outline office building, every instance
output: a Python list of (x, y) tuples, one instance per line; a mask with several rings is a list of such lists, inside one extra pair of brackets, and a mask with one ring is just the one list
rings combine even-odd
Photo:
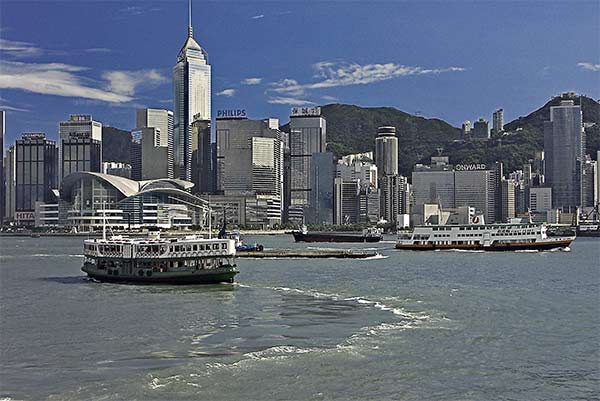
[(598, 204), (598, 193), (599, 189), (597, 185), (598, 165), (597, 160), (592, 160), (590, 156), (586, 155), (582, 165), (582, 200), (581, 207), (593, 207)]
[(59, 161), (58, 169), (59, 171), (59, 183), (62, 182), (62, 178), (75, 172), (82, 171), (100, 172), (102, 168), (102, 123), (93, 120), (91, 115), (71, 115), (68, 121), (59, 122), (59, 139), (58, 143)]
[(361, 186), (378, 188), (378, 171), (376, 166), (372, 162), (356, 159), (345, 159), (341, 158), (336, 165), (336, 177), (340, 177), (347, 181), (359, 179)]
[(4, 157), (5, 125), (5, 111), (0, 111), (0, 226), (4, 220), (5, 208), (6, 188), (4, 168)]
[(341, 178), (335, 178), (334, 183), (334, 224), (338, 225), (351, 224), (357, 223), (359, 220), (359, 201), (358, 197), (360, 189), (360, 185), (359, 180), (355, 180), (345, 181)]
[(473, 128), (471, 131), (471, 138), (475, 140), (488, 140), (490, 137), (490, 133), (489, 122), (483, 118), (481, 118), (473, 124)]
[(495, 134), (498, 134), (504, 131), (504, 112), (502, 108), (495, 110), (493, 114), (492, 125), (493, 123), (492, 128)]
[(214, 172), (212, 164), (211, 122), (208, 120), (195, 120), (191, 126), (191, 136), (192, 140), (191, 145), (192, 152), (191, 167), (191, 180), (194, 184), (192, 191), (195, 193), (210, 193), (214, 191), (213, 182), (213, 178)]
[(288, 220), (297, 223), (302, 223), (306, 209), (310, 207), (310, 193), (312, 189), (311, 174), (310, 175), (313, 154), (326, 152), (326, 120), (321, 114), (321, 107), (307, 108), (301, 108), (295, 107), (291, 109), (289, 141), (290, 153), (290, 186), (289, 213)]
[(15, 207), (14, 219), (18, 224), (33, 225), (35, 221), (35, 208), (36, 202), (52, 202), (55, 197), (52, 190), (57, 188), (57, 165), (58, 153), (55, 141), (47, 140), (44, 133), (24, 133), (21, 138), (16, 140), (15, 147)]
[[(269, 208), (269, 225), (281, 223), (282, 215), (283, 183), (283, 146), (279, 129), (272, 121), (228, 118), (216, 120), (217, 162), (217, 190), (219, 194), (235, 196), (246, 195), (260, 195), (256, 208), (262, 207)], [(273, 215), (277, 209), (277, 217)]]
[(452, 166), (443, 162), (438, 161), (430, 166), (416, 165), (412, 175), (412, 184), (413, 204), (416, 208), (424, 204), (437, 204), (442, 209), (452, 209), (464, 206), (476, 207), (477, 212), (484, 215), (487, 222), (495, 222), (496, 218), (496, 202), (499, 186), (496, 178), (500, 174), (496, 165), (491, 169), (483, 164), (469, 164)]
[(335, 172), (333, 152), (323, 152), (321, 153), (314, 153), (312, 157), (310, 181), (314, 184), (310, 194), (309, 203), (310, 207), (306, 209), (306, 223), (311, 224), (333, 224), (333, 196)]
[(144, 128), (154, 128), (158, 129), (158, 136), (155, 140), (155, 146), (160, 147), (167, 147), (167, 161), (169, 168), (167, 177), (172, 178), (174, 173), (173, 171), (174, 167), (174, 134), (173, 130), (174, 122), (174, 116), (172, 111), (164, 109), (159, 109), (145, 108), (136, 110), (136, 129), (138, 130)]
[(164, 178), (168, 178), (170, 168), (168, 161), (168, 145), (162, 146), (160, 136), (160, 129), (153, 127), (148, 128), (143, 128), (132, 131), (131, 136), (132, 140), (131, 147), (131, 177), (135, 180), (147, 180)]
[(359, 214), (358, 218), (359, 222), (376, 223), (380, 220), (381, 214), (380, 195), (381, 197), (381, 192), (378, 188), (361, 186), (358, 197), (359, 205)]
[(378, 176), (381, 178), (387, 175), (398, 175), (398, 139), (396, 136), (396, 128), (389, 126), (383, 126), (378, 128), (378, 134), (375, 140), (375, 163), (377, 167)]
[(177, 62), (173, 69), (174, 107), (174, 139), (173, 143), (174, 151), (174, 177), (190, 181), (192, 173), (192, 144), (191, 125), (194, 120), (211, 121), (211, 67), (208, 62), (208, 54), (194, 39), (190, 12), (187, 38), (177, 57)]
[(552, 194), (553, 208), (568, 208), (580, 206), (582, 199), (581, 195), (582, 187), (582, 164), (584, 160), (585, 144), (585, 135), (582, 123), (583, 119), (581, 105), (575, 105), (573, 100), (562, 100), (559, 106), (550, 107), (550, 120), (544, 123), (544, 147), (546, 174), (546, 184), (552, 188)]
[(549, 187), (530, 187), (529, 190), (529, 208), (531, 212), (544, 213), (552, 209), (552, 189)]

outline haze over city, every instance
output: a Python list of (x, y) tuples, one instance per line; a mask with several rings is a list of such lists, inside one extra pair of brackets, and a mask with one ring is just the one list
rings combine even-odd
[[(381, 2), (370, 4), (343, 2), (197, 2), (193, 4), (194, 37), (208, 53), (212, 68), (213, 118), (218, 109), (245, 108), (251, 118), (275, 117), (286, 123), (291, 106), (345, 103), (367, 106), (392, 106), (413, 114), (441, 118), (458, 127), (463, 120), (489, 116), (496, 107), (504, 107), (506, 122), (528, 113), (559, 93), (570, 89), (593, 98), (600, 98), (600, 37), (598, 25), (599, 3), (594, 1), (537, 3), (533, 2)], [(135, 128), (134, 109), (141, 107), (172, 108), (172, 68), (187, 32), (187, 5), (185, 1), (92, 2), (38, 2), (4, 1), (0, 10), (0, 108), (7, 111), (6, 142), (11, 142), (24, 132), (45, 132), (51, 138), (57, 138), (57, 124), (73, 113), (88, 113), (104, 124), (125, 129)]]

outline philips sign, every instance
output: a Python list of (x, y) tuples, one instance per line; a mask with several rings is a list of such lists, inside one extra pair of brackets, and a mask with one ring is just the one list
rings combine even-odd
[(245, 119), (247, 118), (247, 114), (246, 109), (226, 109), (222, 110), (218, 110), (217, 113), (216, 119)]
[(474, 164), (460, 164), (455, 166), (455, 170), (458, 171), (473, 171), (486, 170), (487, 168), (485, 164), (478, 164), (472, 163)]

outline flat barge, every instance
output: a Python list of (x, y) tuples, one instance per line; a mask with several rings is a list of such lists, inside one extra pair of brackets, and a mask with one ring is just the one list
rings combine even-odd
[(367, 250), (325, 249), (265, 249), (262, 251), (237, 251), (237, 258), (254, 258), (271, 259), (294, 258), (327, 258), (350, 259), (364, 259), (377, 256), (378, 252)]
[(359, 243), (375, 243), (381, 241), (383, 237), (381, 230), (373, 228), (366, 229), (361, 233), (324, 232), (308, 232), (305, 226), (304, 226), (301, 231), (293, 231), (292, 234), (296, 242), (312, 242)]

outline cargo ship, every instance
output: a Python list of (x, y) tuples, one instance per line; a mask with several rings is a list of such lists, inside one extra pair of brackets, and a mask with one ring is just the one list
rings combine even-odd
[(89, 239), (84, 241), (84, 264), (82, 269), (90, 278), (106, 282), (153, 284), (202, 284), (233, 283), (237, 272), (235, 260), (236, 254), (235, 241), (231, 239), (205, 239), (195, 235), (182, 238), (161, 238), (159, 232), (150, 232), (148, 238), (127, 238), (120, 236), (113, 236), (109, 238)]
[(381, 229), (372, 228), (364, 229), (361, 234), (353, 233), (331, 232), (308, 232), (305, 226), (303, 226), (301, 231), (294, 231), (292, 234), (296, 242), (352, 242), (373, 243), (381, 241), (383, 237)]
[(548, 250), (568, 247), (575, 238), (575, 235), (558, 236), (547, 236), (547, 227), (543, 224), (524, 223), (526, 224), (496, 224), (438, 225), (416, 226), (412, 232), (400, 231), (395, 249), (406, 250), (471, 250), (494, 251), (539, 250)]

